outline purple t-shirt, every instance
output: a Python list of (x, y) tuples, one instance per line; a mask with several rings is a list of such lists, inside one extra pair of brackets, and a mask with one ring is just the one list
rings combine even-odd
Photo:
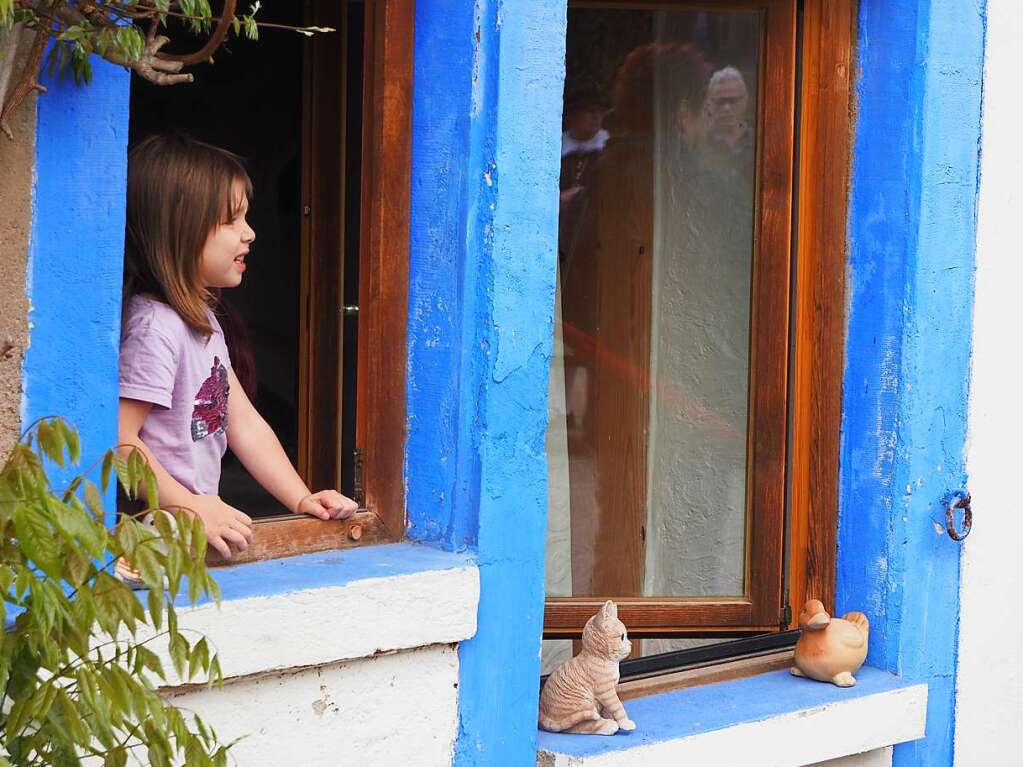
[(134, 295), (126, 308), (122, 324), (119, 376), (120, 396), (154, 404), (138, 435), (167, 472), (190, 491), (197, 494), (218, 494), (222, 461), (227, 445), (228, 370), (230, 361), (222, 329), (211, 312), (209, 318), (213, 333), (208, 339), (188, 326), (171, 306), (148, 297)]

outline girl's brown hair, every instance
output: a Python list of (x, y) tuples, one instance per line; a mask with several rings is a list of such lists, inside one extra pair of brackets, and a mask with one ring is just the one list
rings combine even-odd
[(208, 312), (216, 296), (199, 281), (199, 260), (208, 236), (219, 226), (235, 218), (240, 200), (234, 199), (233, 186), (237, 180), (243, 184), (247, 196), (251, 198), (252, 184), (240, 158), (229, 152), (182, 135), (159, 135), (146, 138), (129, 152), (128, 165), (125, 276), (125, 300), (143, 292), (170, 305), (190, 327), (208, 337), (212, 332)]

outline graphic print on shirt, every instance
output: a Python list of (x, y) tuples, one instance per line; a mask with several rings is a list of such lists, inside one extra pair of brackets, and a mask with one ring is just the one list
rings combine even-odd
[(206, 437), (224, 432), (227, 425), (227, 407), (229, 390), (230, 388), (226, 368), (215, 355), (209, 378), (205, 379), (195, 396), (191, 424), (191, 436), (193, 441), (198, 441)]

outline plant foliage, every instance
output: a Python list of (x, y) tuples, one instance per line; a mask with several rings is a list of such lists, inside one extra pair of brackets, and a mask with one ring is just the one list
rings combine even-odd
[[(217, 16), (208, 0), (0, 0), (0, 129), (11, 135), (7, 120), (32, 91), (46, 91), (37, 78), (44, 66), (52, 73), (70, 71), (77, 83), (88, 83), (92, 76), (92, 59), (96, 56), (131, 69), (144, 78), (159, 85), (192, 82), (192, 75), (182, 71), (183, 67), (210, 61), (229, 32), (255, 40), (261, 27), (281, 28), (309, 36), (319, 32), (335, 31), (330, 28), (266, 23), (256, 20), (261, 3), (256, 0), (242, 13), (236, 13), (238, 0), (225, 0)], [(209, 38), (192, 54), (167, 54), (160, 50), (170, 39), (161, 31), (168, 32), (168, 20), (175, 20), (192, 34)], [(12, 74), (20, 50), (27, 51), (26, 60), (16, 81)]]
[[(226, 766), (228, 749), (198, 716), (187, 716), (160, 698), (154, 686), (167, 678), (159, 650), (163, 647), (181, 681), (198, 677), (220, 682), (220, 664), (205, 638), (189, 638), (179, 627), (174, 604), (179, 595), (192, 605), (205, 595), (219, 600), (219, 592), (204, 563), (206, 544), (201, 522), (192, 515), (157, 510), (156, 480), (140, 452), (125, 457), (109, 451), (91, 471), (100, 473), (98, 486), (84, 474), (74, 477), (65, 488), (54, 488), (47, 470), (78, 465), (80, 448), (77, 433), (60, 419), (41, 420), (13, 450), (0, 471), (0, 612), (7, 626), (0, 639), (0, 767), (73, 766), (84, 764), (120, 767), (129, 763), (161, 767), (182, 763), (192, 767)], [(116, 478), (129, 497), (146, 496), (156, 524), (148, 526), (126, 517), (110, 529), (105, 522), (102, 495)], [(113, 573), (120, 556), (133, 564), (147, 587), (145, 601)]]

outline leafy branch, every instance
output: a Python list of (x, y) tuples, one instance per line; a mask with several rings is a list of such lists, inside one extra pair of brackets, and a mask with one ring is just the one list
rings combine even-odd
[[(76, 83), (89, 83), (92, 75), (91, 57), (96, 56), (132, 70), (145, 79), (161, 86), (192, 82), (193, 74), (183, 71), (185, 67), (213, 60), (213, 55), (230, 33), (257, 40), (260, 28), (284, 29), (308, 36), (335, 30), (325, 27), (284, 25), (257, 21), (260, 2), (255, 0), (246, 13), (236, 13), (238, 0), (225, 0), (220, 16), (214, 15), (209, 0), (0, 0), (0, 129), (13, 138), (8, 120), (33, 91), (46, 92), (38, 77), (45, 66), (51, 73), (71, 70)], [(170, 18), (184, 22), (193, 34), (210, 36), (200, 48), (188, 54), (167, 54), (162, 49), (171, 39), (160, 31)], [(13, 73), (20, 59), (24, 59), (16, 81)]]
[[(229, 749), (198, 716), (186, 717), (157, 694), (156, 683), (168, 681), (161, 657), (151, 646), (163, 643), (178, 679), (204, 678), (219, 684), (221, 674), (218, 656), (203, 636), (190, 640), (179, 626), (175, 605), (180, 595), (193, 605), (205, 595), (219, 600), (219, 590), (205, 566), (206, 541), (201, 522), (193, 515), (159, 510), (155, 479), (142, 454), (108, 452), (97, 465), (59, 490), (52, 485), (46, 467), (54, 465), (65, 470), (80, 460), (78, 435), (60, 419), (44, 419), (33, 426), (0, 468), (0, 617), (6, 628), (0, 636), (0, 767), (79, 765), (85, 755), (105, 767), (123, 767), (132, 753), (154, 767), (182, 763), (204, 767), (225, 767)], [(153, 522), (150, 526), (127, 517), (108, 528), (101, 497), (116, 480), (133, 499), (145, 495)], [(147, 588), (145, 601), (109, 570), (119, 560), (130, 562)], [(98, 467), (99, 485), (88, 477)]]

